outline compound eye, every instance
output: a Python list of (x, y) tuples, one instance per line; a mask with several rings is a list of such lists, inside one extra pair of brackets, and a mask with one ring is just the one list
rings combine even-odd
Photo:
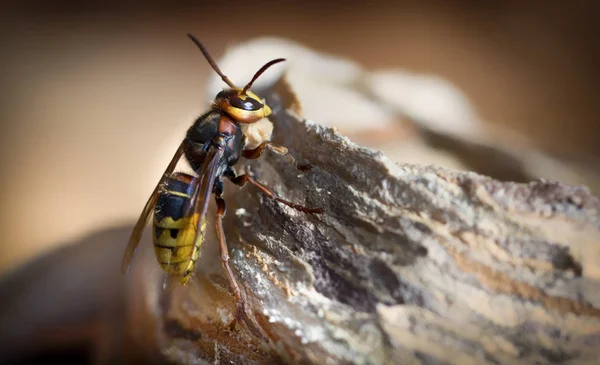
[(216, 98), (216, 99), (223, 98), (227, 98), (228, 96), (227, 91), (225, 90), (220, 91), (217, 95)]
[(235, 107), (241, 109), (248, 111), (256, 111), (261, 109), (265, 106), (264, 105), (258, 101), (250, 97), (248, 97), (244, 100), (236, 96), (235, 96), (230, 99), (230, 104)]

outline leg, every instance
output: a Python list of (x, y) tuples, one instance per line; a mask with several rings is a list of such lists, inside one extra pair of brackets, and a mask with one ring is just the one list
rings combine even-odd
[(220, 251), (222, 264), (226, 272), (228, 280), (235, 294), (237, 309), (234, 320), (230, 323), (230, 328), (234, 328), (238, 321), (244, 320), (251, 332), (258, 337), (265, 337), (259, 324), (247, 314), (244, 297), (242, 296), (242, 292), (236, 280), (233, 272), (229, 263), (229, 258), (228, 249), (224, 233), (223, 224), (223, 220), (226, 210), (226, 204), (220, 193), (216, 197), (217, 209), (216, 228)]
[(234, 292), (236, 298), (237, 310), (235, 321), (243, 319), (245, 315), (245, 303), (241, 293), (241, 291), (229, 263), (229, 255), (223, 228), (223, 216), (225, 215), (226, 207), (225, 202), (219, 194), (216, 197), (217, 209), (216, 228), (220, 251), (222, 264), (226, 272), (228, 280)]
[(256, 159), (260, 157), (266, 148), (279, 155), (286, 157), (287, 160), (299, 170), (304, 171), (309, 170), (313, 167), (309, 164), (298, 164), (292, 155), (291, 155), (286, 147), (273, 144), (269, 142), (264, 142), (252, 150), (247, 150), (243, 151), (243, 157), (250, 159)]
[(265, 186), (255, 180), (248, 174), (244, 174), (236, 177), (234, 176), (228, 176), (234, 184), (240, 186), (244, 186), (248, 182), (255, 186), (269, 198), (275, 200), (291, 207), (297, 210), (307, 213), (315, 214), (324, 212), (322, 208), (311, 208), (305, 207), (283, 199), (278, 196), (272, 191)]

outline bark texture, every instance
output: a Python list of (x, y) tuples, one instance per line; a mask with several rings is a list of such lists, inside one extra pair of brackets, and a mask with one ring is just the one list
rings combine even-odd
[(136, 281), (150, 283), (132, 299), (137, 315), (132, 327), (145, 329), (133, 336), (151, 338), (156, 335), (160, 351), (173, 363), (192, 364), (596, 364), (600, 355), (600, 200), (586, 188), (542, 180), (525, 183), (504, 182), (471, 172), (392, 162), (380, 152), (358, 146), (334, 130), (300, 118), (282, 80), (266, 93), (268, 102), (274, 111), (275, 142), (287, 146), (296, 158), (313, 164), (312, 171), (300, 173), (283, 158), (267, 153), (258, 161), (238, 164), (250, 166), (253, 176), (285, 198), (310, 207), (323, 207), (324, 214), (312, 215), (302, 213), (269, 199), (250, 186), (238, 189), (228, 184), (226, 227), (231, 259), (251, 310), (269, 339), (256, 337), (242, 325), (231, 332), (225, 327), (233, 317), (234, 300), (214, 248), (204, 248), (197, 279), (191, 286), (166, 292), (158, 290), (147, 270), (138, 270)]

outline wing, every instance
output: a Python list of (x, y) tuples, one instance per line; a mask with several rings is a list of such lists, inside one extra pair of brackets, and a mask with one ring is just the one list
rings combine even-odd
[[(190, 274), (194, 267), (197, 256), (198, 250), (205, 236), (207, 221), (206, 217), (211, 196), (223, 153), (223, 148), (211, 147), (205, 157), (198, 179), (193, 180), (197, 182), (191, 189), (191, 195), (186, 205), (183, 209), (184, 213), (183, 218), (185, 223), (177, 237), (175, 246), (181, 249), (188, 247), (182, 253), (177, 255), (179, 261), (187, 267), (184, 273), (184, 281)], [(186, 256), (183, 258), (181, 257), (184, 252)]]
[(133, 230), (123, 256), (121, 268), (124, 274), (129, 272), (131, 263), (134, 256), (145, 227), (148, 222), (159, 195), (158, 192), (162, 187), (166, 178), (171, 175), (184, 152), (184, 142), (182, 142), (178, 148), (168, 166), (156, 186), (153, 192), (150, 196)]

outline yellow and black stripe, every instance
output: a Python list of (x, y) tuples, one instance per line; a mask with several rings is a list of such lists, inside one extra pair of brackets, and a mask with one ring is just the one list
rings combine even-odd
[[(184, 217), (190, 200), (192, 176), (176, 172), (166, 179), (164, 186), (159, 193), (159, 197), (155, 207), (153, 227), (153, 240), (156, 257), (162, 268), (168, 274), (178, 276), (181, 283), (185, 284), (190, 278), (199, 254), (199, 249), (203, 240), (199, 239), (197, 247), (194, 242), (199, 215), (195, 214), (188, 218)], [(203, 233), (206, 225), (205, 216), (201, 223), (201, 229)]]

